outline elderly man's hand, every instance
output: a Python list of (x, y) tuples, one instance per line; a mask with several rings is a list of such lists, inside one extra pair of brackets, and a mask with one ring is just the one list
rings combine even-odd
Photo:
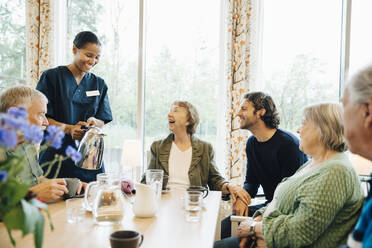
[(257, 239), (256, 243), (256, 247), (259, 248), (267, 248), (266, 242), (262, 239)]
[(31, 191), (37, 194), (37, 196), (41, 198), (42, 200), (47, 202), (54, 201), (61, 198), (66, 192), (66, 194), (68, 193), (68, 189), (67, 189), (65, 180), (61, 178), (57, 178), (57, 179), (44, 180), (44, 181), (30, 188)]
[(84, 192), (85, 192), (87, 185), (88, 184), (84, 182), (80, 182), (78, 186), (76, 194), (78, 195)]

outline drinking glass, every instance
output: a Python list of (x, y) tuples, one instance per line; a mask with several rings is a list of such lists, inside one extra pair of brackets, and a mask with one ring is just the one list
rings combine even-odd
[(185, 215), (186, 221), (191, 222), (198, 222), (200, 219), (201, 215), (202, 205), (203, 193), (199, 191), (187, 191), (185, 194)]
[(163, 180), (163, 174), (164, 174), (163, 170), (159, 169), (150, 169), (146, 171), (146, 184), (148, 185), (155, 191), (157, 199), (160, 199), (161, 197), (162, 186)]
[(76, 223), (81, 221), (82, 220), (85, 213), (84, 207), (83, 207), (81, 199), (73, 198), (71, 199), (67, 199), (66, 202), (66, 210), (67, 222), (70, 223)]

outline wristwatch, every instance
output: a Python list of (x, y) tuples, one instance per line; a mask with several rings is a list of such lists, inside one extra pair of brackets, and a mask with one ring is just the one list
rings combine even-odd
[(258, 223), (255, 221), (253, 221), (250, 226), (249, 235), (250, 236), (255, 236), (255, 229), (254, 231), (255, 225)]

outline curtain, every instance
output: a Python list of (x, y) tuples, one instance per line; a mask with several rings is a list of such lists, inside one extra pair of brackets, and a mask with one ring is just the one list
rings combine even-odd
[(53, 59), (53, 15), (51, 0), (26, 0), (26, 54), (27, 84), (32, 87), (35, 87), (43, 71), (52, 67)]
[(225, 23), (226, 27), (225, 40), (225, 72), (226, 100), (225, 117), (227, 131), (226, 134), (226, 141), (225, 176), (232, 181), (240, 185), (244, 183), (246, 168), (246, 155), (245, 150), (246, 142), (250, 134), (249, 131), (240, 129), (240, 120), (237, 116), (245, 93), (250, 91), (251, 82), (254, 82), (258, 53), (256, 48), (257, 42), (258, 24), (257, 17), (258, 9), (257, 5), (259, 0), (228, 0), (227, 13)]

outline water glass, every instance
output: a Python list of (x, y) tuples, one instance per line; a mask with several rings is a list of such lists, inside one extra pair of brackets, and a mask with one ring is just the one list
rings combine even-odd
[(191, 222), (197, 222), (199, 221), (201, 216), (202, 206), (203, 193), (199, 191), (187, 191), (185, 194), (185, 215), (186, 221)]
[(163, 180), (163, 174), (164, 174), (163, 170), (159, 169), (150, 169), (146, 171), (146, 184), (150, 186), (155, 192), (156, 194), (156, 196), (159, 200), (161, 197), (162, 188)]
[(66, 208), (67, 222), (70, 223), (75, 223), (80, 222), (85, 214), (85, 210), (82, 204), (82, 203), (81, 199), (73, 198), (71, 199), (67, 199), (66, 202)]

